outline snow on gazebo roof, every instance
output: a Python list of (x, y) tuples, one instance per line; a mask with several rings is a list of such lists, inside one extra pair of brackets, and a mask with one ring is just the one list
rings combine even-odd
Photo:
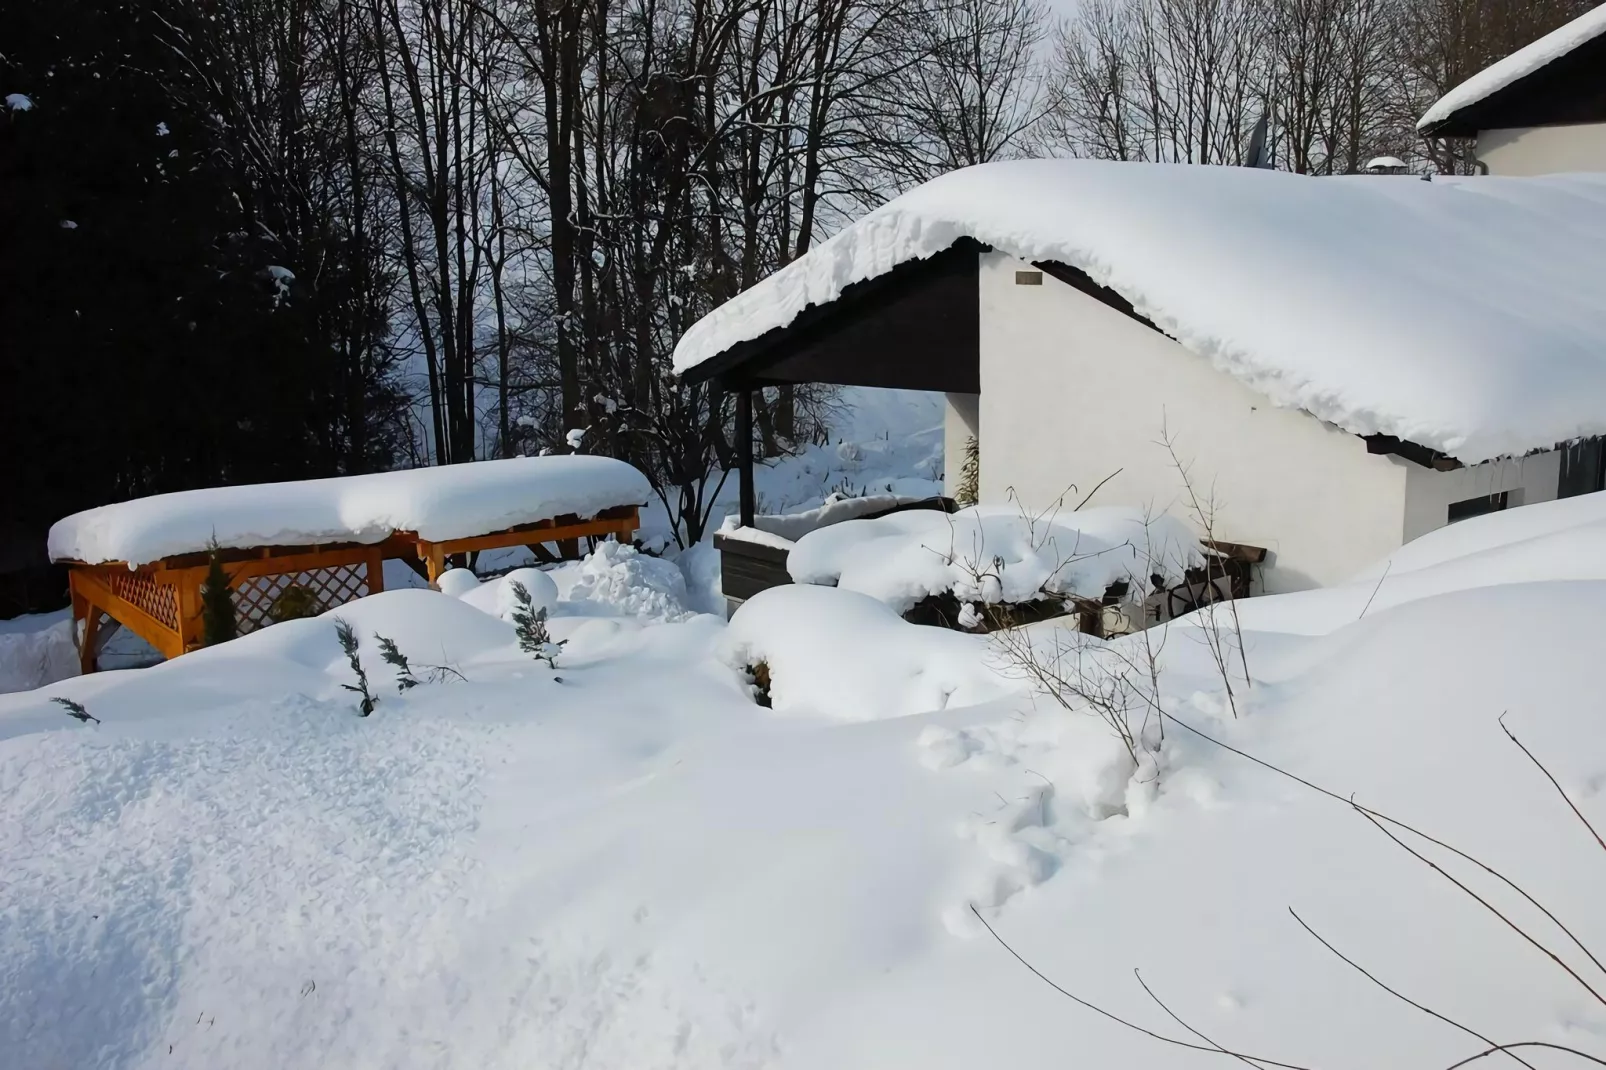
[(1428, 133), (1450, 120), (1457, 113), (1486, 99), (1606, 33), (1606, 4), (1602, 4), (1484, 69), (1452, 89), (1425, 112), (1417, 125), (1418, 130)]
[(1388, 434), (1472, 463), (1537, 450), (1606, 429), (1606, 175), (1421, 180), (1413, 177), (1316, 178), (1262, 169), (1070, 160), (997, 162), (952, 172), (896, 198), (706, 316), (682, 337), (673, 358), (680, 373), (791, 322), (808, 307), (833, 302), (847, 287), (970, 238), (1025, 260), (1067, 264), (1116, 292), (1159, 329), (1279, 405), (1302, 409), (1355, 434)]
[(162, 494), (86, 510), (57, 522), (48, 533), (50, 559), (96, 563), (116, 561), (136, 565), (205, 550), (214, 538), (220, 547), (234, 549), (344, 542), (374, 544), (401, 530), (435, 542), (487, 534), (572, 514), (586, 517), (613, 507), (646, 505), (652, 494), (645, 476), (626, 462), (606, 457), (573, 455), (495, 460), (381, 473), (280, 483), (229, 486)]

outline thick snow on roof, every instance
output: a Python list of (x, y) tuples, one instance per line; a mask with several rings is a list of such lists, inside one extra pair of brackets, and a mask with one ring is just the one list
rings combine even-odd
[(401, 530), (436, 541), (486, 534), (567, 514), (589, 516), (609, 507), (646, 504), (652, 495), (646, 476), (622, 461), (597, 455), (506, 459), (328, 479), (211, 488), (152, 496), (83, 511), (55, 523), (48, 534), (50, 559), (91, 562), (122, 561), (135, 565), (205, 549), (213, 538), (224, 548), (345, 542), (376, 543)]
[(1451, 90), (1428, 110), (1419, 121), (1418, 129), (1423, 130), (1447, 120), (1458, 111), (1483, 100), (1590, 41), (1606, 33), (1606, 4), (1602, 4), (1484, 69)]
[(1115, 290), (1168, 335), (1282, 406), (1301, 408), (1356, 434), (1388, 433), (1473, 463), (1606, 430), (1606, 216), (1606, 174), (1426, 181), (1411, 177), (1315, 178), (1261, 169), (1068, 160), (997, 162), (950, 173), (898, 197), (696, 323), (675, 349), (678, 372), (789, 323), (809, 306), (829, 303), (846, 288), (970, 237), (1026, 260), (1064, 262)]

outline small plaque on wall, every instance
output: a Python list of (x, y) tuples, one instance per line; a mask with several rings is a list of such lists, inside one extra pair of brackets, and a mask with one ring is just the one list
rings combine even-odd
[(1042, 284), (1043, 275), (1041, 271), (1021, 270), (1015, 272), (1015, 285), (1037, 286)]

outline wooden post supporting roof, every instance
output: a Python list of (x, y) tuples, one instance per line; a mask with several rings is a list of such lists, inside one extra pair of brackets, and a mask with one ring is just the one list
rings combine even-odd
[(752, 426), (752, 410), (753, 402), (751, 389), (744, 386), (737, 390), (736, 429), (736, 448), (739, 474), (740, 522), (743, 527), (753, 527), (756, 508), (756, 496), (754, 484), (754, 460)]

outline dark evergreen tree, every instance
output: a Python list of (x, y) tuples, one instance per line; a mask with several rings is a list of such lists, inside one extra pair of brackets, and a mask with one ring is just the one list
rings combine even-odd
[(233, 597), (228, 578), (222, 564), (219, 547), (214, 542), (210, 548), (208, 571), (201, 593), (204, 643), (208, 646), (215, 645), (237, 638), (238, 626)]
[[(377, 265), (383, 230), (376, 221), (356, 235), (337, 218), (351, 198), (309, 200), (295, 185), (243, 164), (236, 143), (249, 116), (231, 115), (229, 76), (249, 81), (240, 66), (216, 47), (219, 20), (245, 17), (245, 9), (160, 0), (131, 5), (95, 0), (15, 0), (6, 6), (0, 52), (0, 100), (26, 98), (28, 106), (0, 106), (0, 308), (7, 383), (0, 409), (0, 455), (10, 458), (1, 490), (12, 509), (0, 538), (41, 545), (50, 522), (77, 510), (145, 494), (245, 482), (300, 478), (388, 468), (397, 460), (386, 427), (400, 417), (402, 397), (391, 381), (385, 271)], [(336, 166), (328, 154), (343, 149), (330, 137), (305, 148), (308, 171)], [(192, 84), (197, 70), (217, 75), (205, 88)], [(269, 18), (252, 32), (268, 35)]]

